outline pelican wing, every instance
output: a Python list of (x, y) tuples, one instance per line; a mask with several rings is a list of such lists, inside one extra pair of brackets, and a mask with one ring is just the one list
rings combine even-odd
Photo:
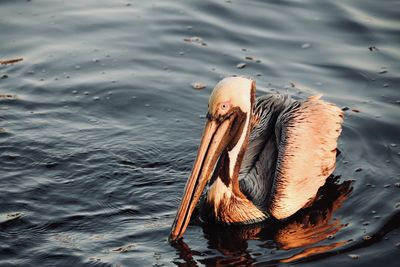
[(268, 203), (272, 184), (274, 177), (276, 163), (278, 155), (275, 133), (275, 125), (280, 114), (289, 106), (295, 102), (290, 96), (283, 94), (271, 92), (262, 96), (258, 97), (254, 106), (253, 111), (254, 125), (251, 132), (249, 143), (244, 156), (239, 175), (240, 189), (261, 211), (268, 212)]
[(282, 112), (277, 119), (275, 131), (278, 153), (275, 172), (270, 193), (269, 211), (276, 219), (282, 219), (290, 216), (313, 200), (319, 188), (324, 184), (326, 179), (333, 171), (335, 167), (337, 139), (341, 131), (341, 126), (343, 119), (343, 113), (338, 107), (330, 103), (325, 102), (316, 97), (311, 97), (302, 102), (295, 101)]

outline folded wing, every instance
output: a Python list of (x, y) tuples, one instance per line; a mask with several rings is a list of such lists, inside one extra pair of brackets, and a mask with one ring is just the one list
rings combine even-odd
[(302, 102), (296, 101), (286, 108), (277, 119), (275, 131), (277, 148), (278, 153), (275, 172), (270, 192), (269, 211), (275, 218), (282, 219), (290, 216), (313, 200), (319, 188), (324, 184), (326, 179), (333, 171), (335, 167), (337, 140), (341, 130), (341, 125), (343, 121), (343, 112), (336, 106), (319, 99), (319, 97), (311, 97)]

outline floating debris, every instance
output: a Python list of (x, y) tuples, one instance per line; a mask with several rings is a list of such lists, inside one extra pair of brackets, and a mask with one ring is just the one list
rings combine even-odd
[(311, 44), (307, 43), (303, 43), (305, 44), (302, 44), (301, 48), (304, 49), (310, 48), (311, 46)]
[(185, 37), (183, 40), (186, 42), (194, 42), (194, 41), (202, 38), (199, 37)]
[(0, 214), (0, 224), (6, 223), (14, 220), (18, 219), (23, 216), (23, 213), (19, 212), (14, 212), (16, 213)]
[(254, 60), (254, 57), (248, 56), (247, 56), (244, 58), (247, 60), (252, 60), (250, 61)]
[(382, 67), (380, 71), (377, 73), (382, 74), (384, 74), (388, 72), (387, 68), (386, 67)]
[(5, 74), (1, 76), (0, 79), (5, 79), (9, 77), (9, 76)]
[(190, 85), (194, 88), (194, 89), (199, 90), (206, 88), (206, 85), (200, 82), (195, 82)]
[(358, 113), (361, 111), (357, 109), (352, 109), (353, 112)]
[(348, 254), (348, 256), (352, 259), (359, 259), (359, 255), (355, 254)]
[(132, 244), (129, 244), (129, 245), (121, 247), (116, 248), (111, 250), (112, 252), (116, 252), (121, 253), (127, 252), (136, 246)]
[(183, 39), (186, 42), (191, 43), (195, 43), (199, 44), (203, 46), (207, 46), (207, 43), (203, 41), (204, 40), (200, 37), (196, 36), (191, 36), (193, 37), (187, 37)]
[(297, 86), (292, 82), (290, 82), (290, 86), (293, 88)]
[(391, 184), (386, 184), (385, 183), (384, 188), (390, 188), (391, 186)]
[(392, 147), (397, 147), (397, 144), (393, 143), (389, 145)]
[(370, 46), (367, 48), (371, 51), (379, 51), (379, 49), (375, 46)]
[(346, 111), (350, 109), (349, 107), (345, 106), (346, 107), (342, 107), (342, 111)]
[(0, 100), (10, 100), (17, 99), (17, 96), (12, 94), (0, 94)]
[(13, 64), (19, 62), (23, 60), (23, 58), (16, 58), (16, 59), (0, 60), (0, 64), (3, 65)]
[(389, 84), (385, 83), (386, 84), (383, 84), (384, 89), (385, 88), (389, 87)]
[(372, 237), (368, 235), (364, 235), (366, 236), (363, 236), (363, 240), (368, 241), (366, 240), (370, 240)]
[(245, 68), (247, 64), (242, 62), (242, 63), (237, 64), (236, 67), (236, 68), (241, 69)]
[(355, 169), (355, 172), (359, 172), (362, 171), (362, 168), (359, 168)]

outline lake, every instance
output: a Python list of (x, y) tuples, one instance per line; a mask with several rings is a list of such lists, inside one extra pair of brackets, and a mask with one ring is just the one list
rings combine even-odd
[[(272, 266), (293, 265), (320, 266), (397, 266), (400, 248), (400, 1), (382, 1), (248, 0), (167, 1), (99, 0), (73, 1), (49, 0), (1, 0), (0, 6), (0, 109), (0, 266)], [(168, 243), (169, 232), (195, 157), (204, 124), (209, 94), (219, 80), (232, 74), (256, 79), (258, 96), (273, 89), (300, 99), (315, 94), (323, 94), (323, 99), (334, 103), (344, 110), (345, 119), (338, 147), (340, 151), (334, 176), (323, 189), (324, 197), (310, 209), (281, 224), (267, 223), (242, 227), (224, 227), (200, 224), (196, 218), (186, 231), (183, 241), (173, 245)]]

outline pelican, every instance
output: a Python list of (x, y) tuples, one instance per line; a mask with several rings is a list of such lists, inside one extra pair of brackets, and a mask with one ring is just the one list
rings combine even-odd
[(255, 97), (256, 86), (253, 80), (241, 77), (229, 77), (220, 81), (215, 87), (209, 99), (207, 120), (198, 152), (170, 233), (169, 241), (174, 241), (182, 237), (188, 225), (194, 210), (202, 195), (207, 184), (207, 191), (200, 204), (200, 216), (203, 221), (225, 224), (250, 224), (260, 222), (272, 217), (278, 220), (283, 220), (291, 216), (301, 209), (311, 205), (319, 189), (335, 168), (337, 140), (340, 134), (343, 120), (343, 112), (335, 105), (321, 100), (319, 96), (312, 96), (305, 100), (295, 100), (287, 95), (276, 93), (269, 93), (259, 97)]

